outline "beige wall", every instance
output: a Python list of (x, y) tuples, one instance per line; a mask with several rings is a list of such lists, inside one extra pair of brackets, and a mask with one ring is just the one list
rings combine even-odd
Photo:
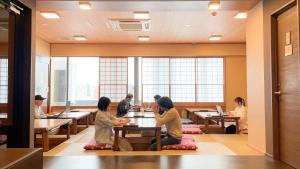
[(225, 82), (226, 80), (225, 92), (226, 110), (234, 110), (234, 103), (233, 99), (237, 96), (242, 96), (240, 97), (246, 98), (246, 56), (245, 44), (200, 44), (196, 45), (188, 44), (143, 44), (131, 44), (127, 45), (123, 44), (51, 44), (51, 56), (182, 56), (225, 56)]
[(39, 37), (37, 37), (36, 40), (36, 55), (39, 56), (45, 57), (49, 57), (51, 56), (50, 53), (50, 44), (44, 40)]
[(245, 56), (246, 52), (245, 44), (199, 44), (195, 45), (191, 44), (127, 44), (129, 45), (123, 44), (51, 44), (51, 55), (54, 56)]
[(247, 52), (247, 89), (248, 113), (248, 125), (249, 133), (248, 137), (249, 145), (265, 153), (266, 151), (266, 138), (265, 109), (266, 111), (265, 102), (265, 77), (264, 52), (263, 26), (263, 11), (262, 2), (250, 11), (247, 23), (246, 32), (246, 36), (247, 46), (246, 44)]
[(247, 83), (246, 70), (246, 57), (244, 56), (226, 56), (225, 59), (225, 85), (226, 83), (225, 90), (226, 111), (229, 111), (234, 110), (235, 107), (234, 102), (234, 98), (238, 96), (242, 97), (242, 98), (246, 99), (247, 95), (247, 86), (246, 81)]

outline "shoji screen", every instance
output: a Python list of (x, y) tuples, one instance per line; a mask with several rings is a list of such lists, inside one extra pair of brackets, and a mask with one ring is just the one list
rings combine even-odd
[(100, 96), (105, 96), (110, 98), (112, 102), (118, 102), (124, 98), (126, 96), (127, 92), (127, 72), (128, 59), (126, 58), (100, 58)]
[(8, 59), (2, 58), (0, 58), (0, 103), (8, 103)]
[(153, 102), (153, 96), (157, 94), (161, 95), (162, 96), (169, 96), (169, 83), (170, 77), (169, 62), (169, 58), (143, 58), (142, 61), (142, 88), (143, 102)]
[(197, 101), (200, 102), (224, 102), (224, 62), (223, 64), (224, 60), (223, 58), (197, 58)]
[(195, 102), (195, 63), (196, 59), (194, 58), (171, 58), (170, 61), (170, 67), (171, 77), (170, 81), (171, 85), (170, 84), (171, 90), (171, 99), (175, 102)]

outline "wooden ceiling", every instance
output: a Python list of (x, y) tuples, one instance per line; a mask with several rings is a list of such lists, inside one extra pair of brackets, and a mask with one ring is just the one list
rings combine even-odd
[[(221, 8), (218, 12), (218, 16), (212, 16), (208, 9), (208, 1), (91, 1), (92, 10), (88, 11), (81, 11), (78, 6), (78, 1), (71, 1), (41, 0), (37, 2), (37, 35), (51, 43), (78, 43), (71, 38), (75, 35), (84, 35), (89, 39), (84, 43), (142, 43), (137, 40), (137, 36), (150, 36), (150, 41), (145, 43), (211, 43), (208, 39), (209, 36), (215, 34), (224, 36), (222, 40), (217, 43), (238, 43), (245, 42), (245, 32), (246, 20), (237, 20), (232, 17), (240, 10), (248, 10), (255, 6), (259, 0), (233, 0), (221, 1)], [(122, 31), (113, 31), (108, 22), (108, 18), (133, 18), (133, 11), (150, 11), (150, 31), (146, 32), (140, 31), (132, 31), (128, 32)], [(40, 15), (40, 11), (56, 11), (62, 17), (58, 20), (47, 20)]]

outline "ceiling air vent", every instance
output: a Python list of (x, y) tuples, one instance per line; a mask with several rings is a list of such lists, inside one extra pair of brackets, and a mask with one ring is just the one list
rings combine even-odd
[(150, 29), (149, 20), (144, 20), (126, 19), (109, 19), (109, 23), (111, 27), (114, 31), (149, 31)]

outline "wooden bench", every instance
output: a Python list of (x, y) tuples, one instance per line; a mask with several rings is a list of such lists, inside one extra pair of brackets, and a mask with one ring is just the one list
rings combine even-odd
[(72, 124), (72, 120), (70, 119), (35, 119), (34, 122), (34, 131), (35, 135), (34, 137), (36, 141), (36, 134), (40, 134), (42, 135), (42, 139), (43, 149), (45, 152), (49, 150), (49, 135), (52, 134), (56, 134), (57, 130), (58, 130), (63, 126), (67, 126), (67, 131), (66, 136), (68, 140), (70, 137), (70, 125)]

